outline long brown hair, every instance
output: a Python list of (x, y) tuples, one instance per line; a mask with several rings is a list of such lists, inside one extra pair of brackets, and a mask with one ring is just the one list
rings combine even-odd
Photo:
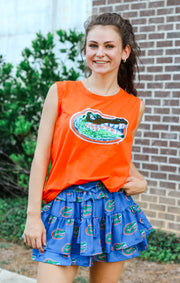
[(136, 71), (139, 73), (137, 60), (140, 54), (140, 49), (137, 43), (136, 42), (135, 37), (132, 26), (129, 21), (129, 20), (122, 18), (119, 14), (115, 13), (106, 13), (96, 16), (94, 15), (89, 19), (85, 22), (84, 27), (85, 25), (85, 41), (82, 50), (85, 51), (87, 36), (89, 32), (94, 26), (99, 25), (105, 26), (110, 25), (115, 26), (117, 31), (119, 34), (122, 40), (122, 47), (124, 48), (128, 45), (130, 46), (131, 50), (130, 56), (129, 57), (126, 61), (126, 62), (121, 61), (118, 72), (118, 82), (119, 86), (129, 93), (135, 95), (133, 96), (137, 96), (137, 92), (135, 87), (134, 84), (135, 75)]

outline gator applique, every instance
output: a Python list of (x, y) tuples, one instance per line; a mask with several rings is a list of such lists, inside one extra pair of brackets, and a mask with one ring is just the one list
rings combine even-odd
[(125, 137), (127, 132), (128, 122), (125, 118), (120, 118), (113, 116), (106, 115), (99, 111), (88, 108), (80, 112), (76, 113), (71, 117), (70, 122), (70, 127), (73, 132), (79, 137), (84, 140), (95, 143), (104, 144), (109, 144), (118, 143), (124, 140)]

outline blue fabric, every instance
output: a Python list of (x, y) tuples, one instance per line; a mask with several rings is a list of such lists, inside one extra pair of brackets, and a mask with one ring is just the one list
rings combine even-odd
[(47, 233), (47, 246), (43, 253), (34, 248), (32, 255), (33, 260), (50, 263), (58, 265), (69, 265), (92, 266), (94, 261), (102, 261), (113, 262), (120, 261), (135, 257), (139, 255), (139, 251), (148, 249), (148, 245), (146, 237), (153, 229), (140, 207), (135, 203), (131, 197), (127, 197), (122, 189), (118, 192), (110, 193), (102, 183), (101, 181), (98, 181), (76, 186), (74, 185), (64, 190), (52, 201), (44, 206), (42, 210), (42, 220), (45, 226)]

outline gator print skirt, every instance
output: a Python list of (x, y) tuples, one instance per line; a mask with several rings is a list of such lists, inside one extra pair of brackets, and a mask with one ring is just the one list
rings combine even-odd
[(101, 181), (96, 181), (77, 186), (74, 185), (64, 190), (52, 201), (44, 206), (42, 210), (42, 220), (45, 226), (47, 233), (47, 245), (43, 253), (34, 248), (32, 254), (32, 259), (37, 261), (66, 266), (68, 265), (93, 266), (93, 261), (104, 262), (113, 262), (126, 260), (135, 257), (139, 255), (139, 251), (148, 249), (148, 245), (146, 237), (153, 229), (140, 207), (135, 203), (131, 197), (127, 197), (122, 189), (114, 193), (110, 193), (102, 183)]

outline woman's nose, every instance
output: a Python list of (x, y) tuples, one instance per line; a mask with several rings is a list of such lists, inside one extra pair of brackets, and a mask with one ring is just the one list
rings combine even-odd
[(97, 50), (96, 55), (100, 57), (103, 56), (104, 56), (104, 51), (103, 47), (101, 47), (99, 46)]

